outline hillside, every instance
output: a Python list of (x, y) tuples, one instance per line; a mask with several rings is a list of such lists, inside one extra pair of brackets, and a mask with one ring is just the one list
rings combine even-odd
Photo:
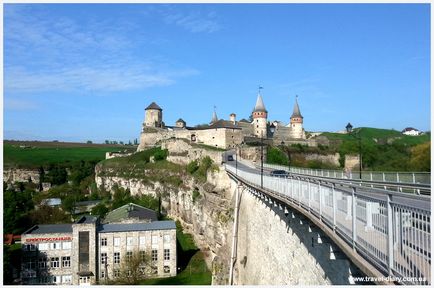
[[(362, 127), (354, 129), (356, 134), (361, 137), (363, 170), (403, 171), (430, 171), (430, 145), (431, 137), (430, 133), (418, 136), (412, 136), (402, 135), (399, 131), (373, 128)], [(328, 149), (339, 152), (342, 160), (345, 154), (358, 154), (358, 141), (353, 135), (326, 132), (320, 135), (325, 136), (330, 142)], [(423, 159), (421, 161), (416, 159)]]
[[(424, 143), (429, 142), (431, 137), (430, 133), (418, 136), (410, 136), (401, 134), (401, 132), (395, 130), (364, 127), (356, 128), (353, 130), (361, 136), (363, 141), (374, 143), (382, 144), (386, 143), (390, 144), (395, 142), (402, 145), (411, 146)], [(343, 141), (348, 140), (354, 140), (353, 136), (346, 134), (335, 133), (329, 132), (325, 132), (320, 135), (326, 137), (330, 140), (339, 140)]]

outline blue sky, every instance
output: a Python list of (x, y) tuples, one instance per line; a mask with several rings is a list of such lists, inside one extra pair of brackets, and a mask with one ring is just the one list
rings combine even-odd
[(263, 97), (270, 119), (288, 123), (297, 94), (306, 131), (341, 131), (349, 121), (356, 127), (371, 127), (400, 130), (409, 126), (425, 131), (430, 130), (430, 4), (183, 4), (179, 5), (157, 4), (4, 4), (4, 139), (83, 141), (101, 142), (105, 139), (127, 141), (139, 137), (145, 107), (155, 100), (163, 109), (163, 119), (168, 126), (181, 117), (191, 126), (210, 122), (214, 104), (219, 118), (227, 119), (233, 111), (239, 119), (248, 117), (256, 101), (258, 85), (264, 86)]

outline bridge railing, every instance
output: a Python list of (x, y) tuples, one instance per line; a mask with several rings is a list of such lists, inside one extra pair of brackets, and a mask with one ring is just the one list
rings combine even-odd
[[(262, 183), (264, 191), (270, 191), (286, 199), (317, 218), (331, 228), (356, 251), (369, 261), (385, 274), (391, 276), (406, 277), (405, 283), (422, 284), (427, 284), (431, 283), (430, 197), (406, 194), (354, 185), (316, 178), (312, 176), (293, 174), (287, 177), (274, 177), (267, 175), (263, 175)], [(258, 188), (261, 187), (261, 174), (243, 171), (227, 165), (225, 169), (244, 182)]]
[[(366, 171), (362, 171), (362, 180), (371, 181), (384, 182), (388, 182), (422, 184), (430, 184), (431, 178), (431, 173), (427, 172), (388, 172)], [(342, 170), (333, 170), (315, 169), (294, 167), (290, 167), (290, 169), (286, 166), (274, 164), (270, 164), (264, 163), (264, 167), (281, 170), (289, 171), (295, 173), (317, 176), (326, 177), (346, 179), (360, 180), (360, 176), (359, 172), (346, 172)]]

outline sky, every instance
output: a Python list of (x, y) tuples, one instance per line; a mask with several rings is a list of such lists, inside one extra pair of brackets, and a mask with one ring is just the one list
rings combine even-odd
[(430, 4), (118, 4), (4, 4), (4, 96), (3, 125), (4, 139), (30, 140), (91, 141), (99, 143), (107, 139), (127, 142), (139, 137), (146, 107), (154, 100), (163, 110), (163, 122), (173, 126), (180, 117), (190, 126), (210, 122), (215, 105), (218, 118), (228, 119), (230, 113), (236, 113), (238, 120), (249, 117), (256, 102), (259, 86), (263, 87), (262, 95), (270, 121), (278, 120), (288, 124), (297, 94), (305, 131), (342, 131), (349, 121), (355, 127), (370, 127), (401, 130), (408, 126), (424, 131), (430, 130)]

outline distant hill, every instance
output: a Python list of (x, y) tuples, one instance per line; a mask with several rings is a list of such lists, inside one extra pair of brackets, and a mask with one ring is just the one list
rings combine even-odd
[[(412, 146), (423, 143), (431, 141), (431, 137), (430, 132), (424, 134), (419, 136), (412, 136), (404, 135), (399, 131), (388, 129), (383, 129), (363, 127), (353, 129), (355, 133), (361, 136), (364, 142), (370, 142), (380, 144), (390, 144), (394, 143), (398, 144), (402, 144), (406, 146)], [(329, 132), (325, 132), (320, 135), (326, 137), (330, 140), (352, 140), (355, 138), (349, 134), (333, 133)]]

